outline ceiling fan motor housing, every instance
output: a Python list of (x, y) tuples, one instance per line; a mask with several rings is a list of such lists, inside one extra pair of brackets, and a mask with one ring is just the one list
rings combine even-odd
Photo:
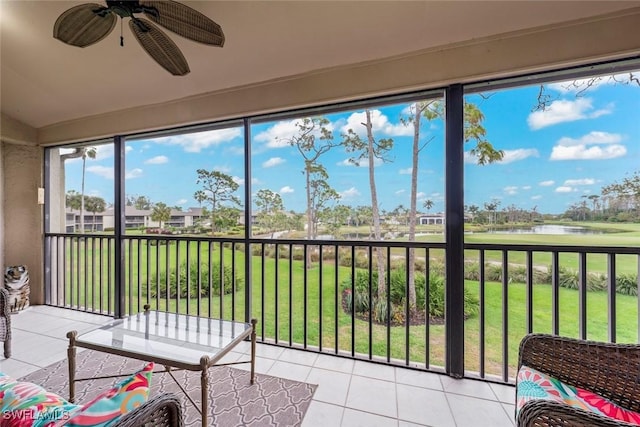
[(111, 11), (115, 13), (122, 18), (129, 17), (133, 17), (133, 14), (138, 13), (146, 13), (158, 18), (158, 12), (156, 8), (142, 5), (141, 6), (138, 0), (128, 1), (130, 0), (106, 0), (108, 10), (99, 12), (99, 14)]

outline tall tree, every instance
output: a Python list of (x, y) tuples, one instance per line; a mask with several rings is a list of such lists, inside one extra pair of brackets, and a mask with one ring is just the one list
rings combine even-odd
[(423, 203), (423, 207), (428, 210), (427, 211), (428, 213), (433, 206), (434, 206), (434, 202), (430, 199), (426, 199)]
[(268, 189), (262, 189), (257, 192), (255, 199), (255, 203), (258, 210), (256, 217), (259, 226), (263, 228), (270, 233), (272, 238), (277, 227), (283, 225), (286, 217), (284, 213), (284, 204), (281, 195)]
[[(439, 100), (428, 100), (413, 104), (410, 108), (410, 116), (401, 118), (401, 122), (407, 126), (413, 126), (412, 162), (409, 223), (409, 231), (408, 240), (414, 242), (416, 237), (417, 191), (420, 153), (434, 138), (421, 138), (421, 118), (431, 121), (440, 118), (444, 118), (444, 112), (443, 103)], [(478, 164), (482, 165), (501, 160), (504, 154), (502, 150), (496, 150), (486, 138), (486, 131), (483, 125), (484, 116), (478, 107), (471, 103), (465, 103), (463, 107), (464, 124), (463, 143), (473, 142), (474, 146), (470, 150), (471, 154), (475, 157)], [(409, 273), (409, 304), (412, 309), (416, 307), (415, 276), (415, 253), (412, 247), (409, 251), (408, 269)]]
[[(365, 109), (365, 122), (361, 124), (365, 127), (366, 133), (366, 140), (363, 140), (358, 133), (352, 129), (348, 129), (347, 134), (343, 135), (344, 141), (343, 143), (347, 152), (353, 153), (354, 157), (348, 159), (353, 163), (357, 165), (365, 161), (367, 162), (371, 197), (372, 220), (373, 226), (373, 238), (377, 241), (382, 240), (382, 235), (379, 206), (374, 168), (376, 159), (387, 161), (386, 157), (393, 146), (393, 139), (380, 139), (376, 140), (373, 133), (373, 127), (370, 109)], [(382, 248), (375, 248), (377, 260), (378, 282), (378, 297), (379, 301), (384, 300), (386, 293), (384, 254)]]
[(81, 147), (82, 168), (81, 191), (80, 223), (80, 228), (81, 232), (85, 232), (84, 221), (84, 207), (85, 202), (84, 198), (85, 190), (86, 158), (96, 159), (97, 150), (96, 147)]
[(313, 239), (317, 238), (319, 232), (318, 228), (321, 218), (321, 213), (330, 203), (339, 200), (341, 196), (327, 183), (328, 175), (324, 167), (320, 167), (311, 171), (309, 183), (309, 191), (311, 211), (312, 215), (307, 217), (310, 222), (307, 229), (311, 228), (311, 234)]
[(325, 207), (322, 211), (320, 216), (327, 229), (327, 232), (332, 236), (336, 238), (342, 237), (340, 230), (344, 225), (348, 223), (351, 210), (347, 205), (338, 204), (332, 207)]
[[(326, 170), (319, 162), (320, 158), (332, 148), (338, 145), (333, 138), (333, 134), (329, 127), (330, 121), (324, 117), (306, 117), (295, 122), (296, 131), (294, 135), (284, 138), (279, 138), (290, 146), (296, 148), (303, 158), (304, 166), (302, 172), (305, 177), (307, 229), (307, 239), (314, 239), (317, 234), (317, 214), (316, 209), (322, 206), (317, 203), (324, 199), (318, 196), (324, 195), (329, 192), (320, 190), (330, 190), (328, 183), (320, 184), (313, 181), (319, 177), (328, 177)], [(308, 251), (307, 265), (311, 267), (311, 252)], [(317, 197), (314, 201), (314, 193)]]
[(202, 185), (203, 189), (195, 192), (194, 197), (200, 204), (204, 203), (208, 204), (211, 220), (212, 233), (216, 232), (216, 224), (218, 224), (216, 217), (224, 206), (233, 207), (238, 207), (241, 205), (240, 200), (234, 193), (238, 190), (239, 184), (235, 182), (231, 176), (219, 171), (202, 169), (196, 171), (198, 176), (196, 183)]
[(468, 207), (468, 210), (472, 217), (472, 222), (474, 222), (476, 221), (476, 217), (480, 209), (478, 205), (473, 204)]
[(152, 209), (153, 205), (152, 201), (148, 197), (141, 195), (128, 195), (126, 198), (126, 206), (132, 206), (139, 210), (148, 210)]
[(171, 208), (164, 203), (160, 202), (154, 205), (152, 209), (151, 216), (151, 220), (159, 222), (159, 228), (161, 229), (163, 228), (163, 224), (170, 220), (171, 216)]
[(92, 226), (92, 231), (95, 231), (96, 222), (95, 221), (97, 212), (103, 212), (106, 207), (106, 202), (103, 198), (95, 196), (86, 197), (86, 210), (93, 213)]

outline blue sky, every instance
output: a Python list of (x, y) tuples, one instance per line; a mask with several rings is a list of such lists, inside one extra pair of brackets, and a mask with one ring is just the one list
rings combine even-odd
[[(613, 84), (606, 79), (578, 96), (566, 82), (547, 85), (547, 92), (555, 98), (545, 112), (531, 112), (540, 87), (533, 86), (468, 96), (466, 100), (476, 103), (484, 113), (488, 140), (497, 148), (505, 151), (503, 162), (479, 167), (468, 152), (473, 143), (465, 145), (465, 204), (482, 206), (487, 201), (498, 200), (501, 208), (511, 205), (544, 213), (561, 213), (570, 205), (583, 200), (582, 196), (599, 193), (603, 186), (622, 179), (640, 168), (640, 86)], [(198, 190), (196, 169), (218, 170), (232, 176), (241, 185), (237, 195), (243, 199), (245, 181), (243, 134), (241, 127), (153, 139), (126, 141), (126, 194), (145, 195), (152, 200), (186, 208), (199, 206), (192, 196)], [(303, 160), (297, 150), (282, 141), (295, 132), (295, 119), (256, 124), (252, 126), (252, 192), (267, 189), (280, 193), (287, 209), (302, 212), (305, 207)], [(408, 112), (408, 103), (372, 109), (375, 138), (394, 138), (394, 147), (387, 162), (376, 162), (375, 172), (381, 209), (390, 211), (399, 205), (409, 206), (410, 195), (412, 127), (404, 126), (399, 119)], [(420, 154), (418, 205), (428, 198), (434, 202), (431, 213), (444, 210), (444, 121), (423, 122), (421, 140), (430, 141)], [(329, 173), (329, 183), (341, 196), (341, 203), (354, 206), (371, 204), (367, 168), (354, 166), (346, 160), (351, 156), (341, 147), (336, 147), (320, 158)], [(87, 160), (86, 193), (113, 201), (113, 147), (109, 145), (99, 147), (97, 159)], [(362, 110), (327, 115), (336, 143), (349, 127), (364, 136)], [(81, 161), (73, 159), (66, 164), (66, 189), (80, 191)]]

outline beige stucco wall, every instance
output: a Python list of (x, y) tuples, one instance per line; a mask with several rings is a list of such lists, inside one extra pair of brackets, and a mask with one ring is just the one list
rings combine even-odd
[(3, 221), (1, 244), (4, 248), (4, 255), (3, 266), (25, 264), (29, 270), (31, 289), (31, 304), (40, 304), (44, 302), (43, 268), (42, 205), (37, 204), (37, 190), (42, 184), (42, 148), (34, 145), (15, 144), (3, 142), (1, 152), (2, 200), (1, 204), (0, 225)]
[(244, 116), (385, 94), (437, 87), (456, 82), (469, 82), (495, 77), (503, 77), (544, 70), (548, 70), (640, 54), (640, 9), (636, 8), (617, 14), (550, 27), (521, 31), (440, 48), (427, 50), (374, 62), (341, 67), (185, 99), (166, 104), (141, 107), (49, 126), (39, 129), (38, 140), (40, 144), (83, 140), (94, 138)]

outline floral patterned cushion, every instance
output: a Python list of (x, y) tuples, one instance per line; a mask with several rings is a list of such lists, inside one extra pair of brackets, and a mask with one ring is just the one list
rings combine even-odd
[(59, 420), (65, 420), (69, 418), (69, 414), (80, 407), (71, 403), (55, 393), (49, 392), (36, 384), (18, 381), (0, 372), (0, 408), (1, 414), (0, 425), (4, 427), (43, 427), (48, 426)]
[(559, 402), (604, 416), (640, 426), (640, 413), (629, 411), (602, 397), (589, 391), (566, 384), (548, 375), (527, 366), (522, 366), (518, 373), (517, 380), (517, 388), (516, 417), (526, 402), (535, 399), (546, 399)]
[(154, 367), (154, 363), (149, 363), (143, 369), (122, 381), (109, 390), (104, 392), (88, 403), (82, 406), (77, 412), (73, 413), (68, 421), (63, 424), (66, 427), (84, 427), (88, 426), (101, 427), (107, 427), (114, 424), (121, 416), (131, 411), (147, 401), (149, 394), (149, 387), (152, 373)]

